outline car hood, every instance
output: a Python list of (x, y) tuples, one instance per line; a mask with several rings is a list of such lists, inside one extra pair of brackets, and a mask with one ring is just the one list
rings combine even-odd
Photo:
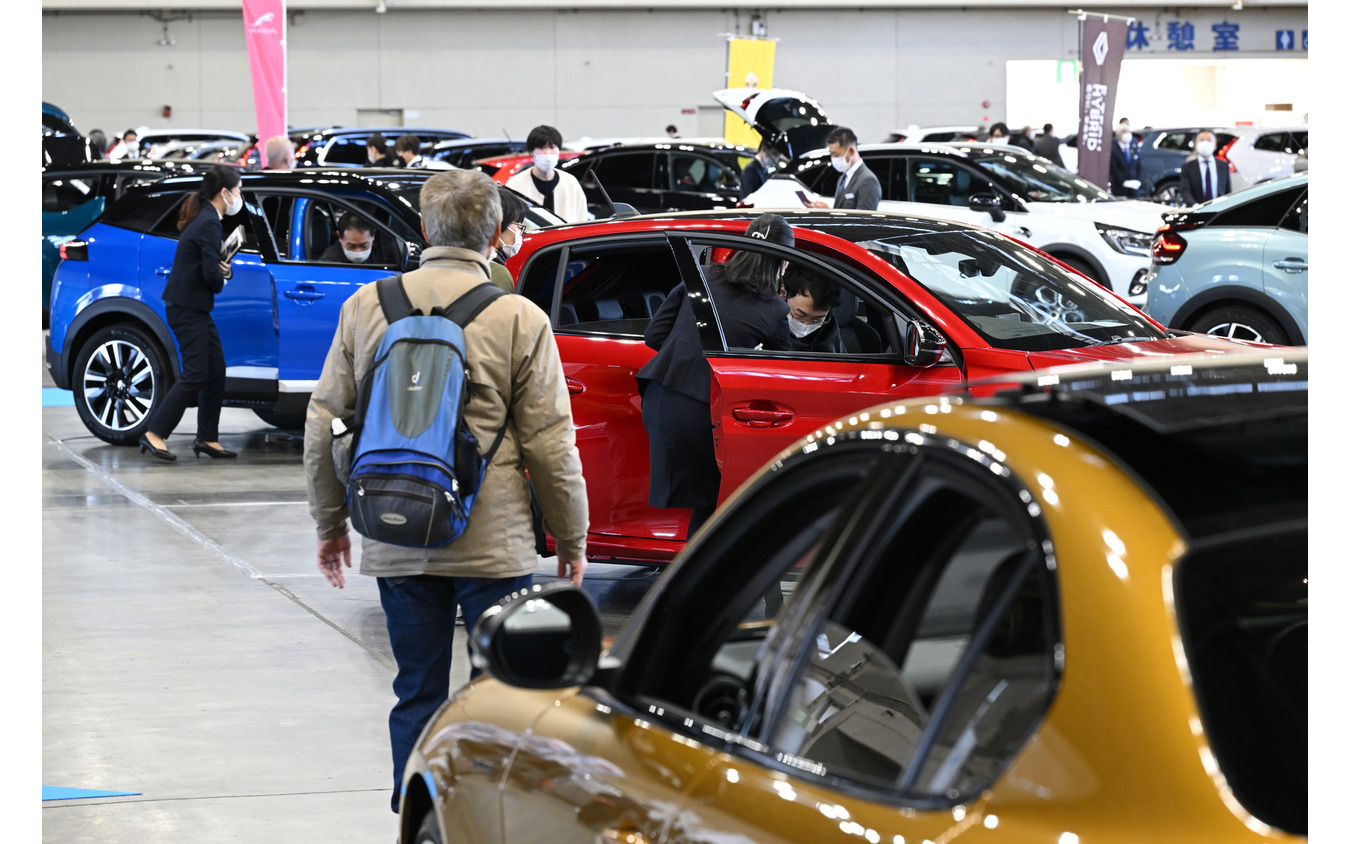
[(1177, 210), (1161, 204), (1138, 200), (1119, 200), (1115, 201), (1083, 202), (1027, 202), (1028, 206), (1034, 209), (1035, 214), (1086, 220), (1148, 233), (1154, 232), (1163, 225), (1163, 215)]
[(819, 102), (801, 92), (785, 89), (730, 88), (713, 92), (713, 96), (722, 106), (748, 123), (767, 141), (785, 153), (789, 160), (809, 151), (826, 147), (825, 137), (836, 126), (828, 120)]
[(1061, 366), (1096, 362), (1113, 363), (1141, 360), (1155, 361), (1161, 358), (1200, 354), (1213, 355), (1235, 354), (1248, 355), (1262, 349), (1276, 350), (1282, 348), (1263, 344), (1249, 344), (1201, 334), (1187, 333), (1165, 339), (1119, 343), (1101, 346), (1043, 352), (1027, 353), (1033, 369), (1042, 370)]

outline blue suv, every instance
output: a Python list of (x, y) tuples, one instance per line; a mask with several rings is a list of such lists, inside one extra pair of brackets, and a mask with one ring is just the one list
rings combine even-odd
[[(420, 189), (433, 170), (325, 170), (316, 168), (287, 173), (243, 173), (244, 212), (224, 219), (225, 236), (243, 226), (245, 244), (233, 262), (233, 278), (216, 298), (214, 312), (226, 360), (226, 406), (252, 408), (266, 423), (283, 427), (300, 427), (310, 392), (319, 378), (343, 302), (365, 283), (417, 266), (424, 243), (418, 209)], [(136, 444), (149, 417), (181, 368), (160, 296), (177, 247), (179, 206), (201, 183), (200, 176), (186, 176), (131, 188), (76, 240), (65, 243), (53, 283), (47, 361), (57, 387), (73, 390), (76, 409), (90, 432), (111, 444)], [(373, 224), (379, 248), (371, 254), (387, 256), (387, 263), (327, 263), (319, 257), (337, 237), (337, 221), (349, 211)], [(528, 228), (561, 222), (541, 208), (531, 208)]]

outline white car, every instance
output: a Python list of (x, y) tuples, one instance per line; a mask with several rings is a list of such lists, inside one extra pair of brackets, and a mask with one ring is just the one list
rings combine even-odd
[(1223, 130), (1236, 136), (1222, 151), (1222, 156), (1232, 163), (1236, 169), (1231, 173), (1233, 192), (1276, 178), (1291, 175), (1295, 172), (1295, 163), (1300, 155), (1306, 156), (1308, 145), (1308, 126), (1283, 127), (1239, 127)]
[[(1143, 279), (1149, 269), (1152, 239), (1169, 207), (1157, 203), (1121, 199), (1021, 148), (974, 143), (954, 144), (897, 144), (860, 145), (861, 156), (882, 183), (882, 198), (878, 211), (938, 217), (998, 230), (1044, 251), (1140, 308), (1148, 295)], [(804, 199), (831, 203), (838, 177), (823, 149), (797, 157), (742, 203), (759, 209), (801, 208)]]
[(886, 140), (885, 143), (958, 142), (976, 140), (982, 130), (974, 125), (933, 126), (923, 127), (912, 124), (905, 128), (892, 131)]

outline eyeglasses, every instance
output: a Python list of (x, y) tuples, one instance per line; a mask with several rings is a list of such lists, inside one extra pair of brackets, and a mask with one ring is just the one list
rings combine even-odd
[(829, 312), (816, 316), (810, 316), (796, 307), (790, 310), (792, 318), (801, 323), (809, 325), (815, 325), (823, 323), (829, 316)]

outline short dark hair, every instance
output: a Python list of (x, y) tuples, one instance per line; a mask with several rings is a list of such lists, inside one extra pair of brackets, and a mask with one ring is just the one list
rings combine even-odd
[(997, 122), (992, 125), (989, 130), (989, 136), (992, 136), (995, 131), (1001, 132), (1005, 136), (1010, 135), (1009, 129), (1005, 123), (1001, 122)]
[(533, 128), (526, 137), (526, 151), (530, 152), (551, 145), (561, 148), (563, 143), (561, 133), (556, 128), (546, 125), (540, 125)]
[(501, 228), (505, 230), (508, 226), (522, 222), (525, 218), (528, 211), (528, 204), (512, 190), (504, 185), (499, 185), (499, 189), (502, 211)]
[(666, 127), (665, 131), (669, 133), (670, 132), (678, 132), (677, 128), (674, 124), (670, 124)]
[(419, 152), (421, 143), (419, 138), (412, 134), (406, 134), (399, 137), (395, 143), (395, 152), (402, 152), (406, 151), (411, 152), (415, 155)]
[(374, 236), (375, 232), (375, 228), (371, 223), (353, 212), (350, 211), (343, 214), (338, 223), (337, 229), (339, 233), (345, 232), (354, 229), (358, 229)]
[(836, 143), (842, 148), (846, 148), (857, 145), (858, 140), (856, 135), (850, 128), (842, 126), (836, 126), (826, 137), (826, 144)]
[[(763, 301), (770, 301), (778, 295), (779, 269), (783, 259), (770, 254), (748, 250), (738, 250), (725, 264), (725, 278), (730, 285), (756, 293)], [(790, 247), (795, 244), (795, 237), (790, 226), (782, 216), (772, 213), (764, 213), (751, 222), (745, 232), (747, 236)]]
[(369, 136), (366, 146), (375, 148), (383, 155), (388, 155), (388, 143), (382, 133), (376, 132)]
[(1043, 132), (1046, 134), (1052, 134), (1054, 126), (1050, 123), (1046, 123), (1043, 127)]
[(124, 141), (127, 135), (135, 135), (139, 137), (139, 133), (133, 128), (124, 131), (121, 136)]
[(814, 271), (797, 263), (790, 263), (782, 278), (782, 285), (788, 298), (799, 296), (804, 293), (810, 296), (816, 309), (832, 310), (840, 305), (842, 299), (839, 285)]

